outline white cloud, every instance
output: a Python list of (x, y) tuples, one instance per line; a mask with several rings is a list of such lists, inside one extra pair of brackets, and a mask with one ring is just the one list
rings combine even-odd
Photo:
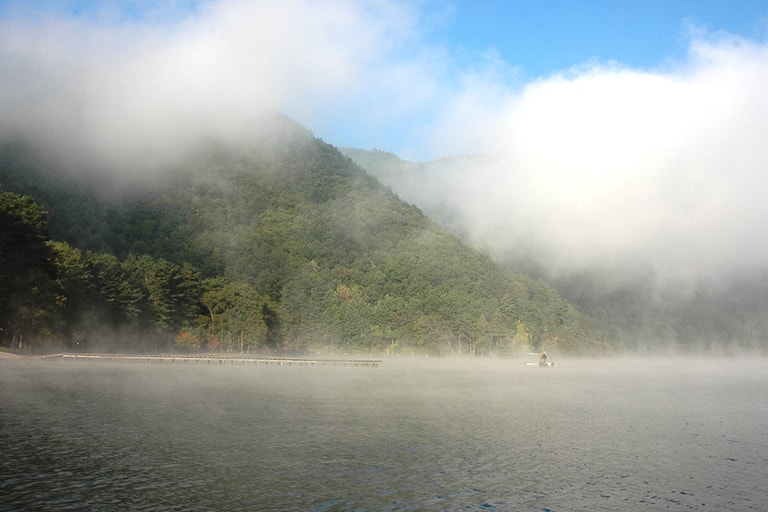
[(548, 266), (566, 271), (597, 267), (645, 266), (667, 277), (700, 277), (768, 267), (768, 246), (764, 233), (768, 219), (768, 204), (762, 196), (768, 185), (768, 87), (768, 45), (728, 39), (719, 41), (693, 40), (688, 60), (676, 68), (654, 71), (595, 65), (574, 69), (501, 94), (486, 94), (487, 84), (466, 90), (456, 101), (457, 108), (446, 113), (443, 131), (436, 133), (436, 140), (448, 141), (448, 147), (485, 137), (483, 150), (492, 149), (497, 158), (478, 166), (434, 174), (436, 179), (448, 180), (448, 196), (441, 198), (459, 210), (465, 227), (476, 243), (501, 255), (530, 250)]
[(334, 144), (332, 125), (373, 147), (390, 132), (411, 136), (413, 153), (445, 154), (490, 152), (495, 158), (432, 176), (433, 182), (403, 194), (424, 203), (449, 202), (477, 243), (502, 254), (531, 251), (544, 263), (567, 270), (599, 266), (646, 265), (668, 275), (724, 273), (734, 269), (764, 267), (768, 261), (768, 243), (763, 241), (768, 208), (762, 195), (768, 170), (768, 45), (726, 37), (694, 36), (687, 60), (658, 69), (638, 70), (611, 64), (587, 63), (528, 84), (519, 83), (514, 67), (491, 52), (472, 69), (458, 69), (447, 48), (425, 44), (419, 33), (422, 14), (412, 5), (391, 1), (223, 0), (202, 4), (188, 16), (163, 14), (161, 22), (133, 21), (112, 13), (102, 25), (98, 15), (64, 19), (54, 13), (14, 18), (8, 14), (0, 23), (0, 136), (22, 133), (45, 141), (72, 163), (89, 161), (124, 170), (164, 163), (209, 131), (237, 140), (247, 136), (258, 113), (267, 106), (288, 113)]
[[(286, 0), (280, 2), (231, 0), (203, 4), (198, 11), (173, 24), (132, 23), (112, 14), (119, 22), (101, 24), (99, 17), (63, 18), (45, 14), (5, 20), (0, 26), (0, 83), (0, 107), (9, 114), (0, 121), (0, 135), (15, 133), (31, 134), (96, 158), (124, 160), (134, 165), (138, 155), (153, 154), (159, 156), (174, 153), (202, 133), (215, 132), (240, 137), (253, 127), (253, 120), (264, 108), (283, 111), (312, 127), (317, 117), (363, 98), (384, 94), (399, 73), (405, 81), (416, 72), (409, 60), (392, 60), (390, 56), (404, 51), (404, 45), (412, 36), (415, 14), (406, 7), (387, 1), (377, 2)], [(405, 104), (406, 95), (390, 90), (391, 104)]]

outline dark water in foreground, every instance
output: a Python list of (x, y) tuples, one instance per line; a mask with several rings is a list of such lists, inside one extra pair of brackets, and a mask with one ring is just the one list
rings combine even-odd
[(560, 362), (554, 369), (529, 368), (518, 361), (386, 360), (381, 368), (311, 367), (222, 367), (100, 363), (0, 361), (0, 510), (222, 510), (485, 510), (588, 511), (699, 510), (718, 511), (767, 510), (768, 501), (768, 361), (713, 361)]

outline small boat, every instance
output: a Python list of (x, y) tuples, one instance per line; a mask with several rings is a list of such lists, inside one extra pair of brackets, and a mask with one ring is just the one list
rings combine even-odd
[(547, 360), (546, 353), (538, 354), (540, 353), (529, 353), (530, 356), (540, 357), (539, 358), (538, 362), (527, 362), (525, 366), (536, 366), (544, 368), (548, 367), (553, 369), (555, 363)]
[(526, 366), (537, 367), (543, 367), (541, 368), (547, 367), (551, 368), (555, 366), (555, 362), (528, 362), (527, 361)]

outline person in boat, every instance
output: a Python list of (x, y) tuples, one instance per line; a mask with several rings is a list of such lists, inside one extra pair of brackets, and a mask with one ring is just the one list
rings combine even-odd
[(546, 366), (547, 360), (547, 355), (545, 351), (543, 351), (540, 356), (539, 366)]

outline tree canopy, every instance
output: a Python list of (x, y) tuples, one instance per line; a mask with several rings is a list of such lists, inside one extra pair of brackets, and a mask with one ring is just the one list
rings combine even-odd
[(544, 282), (503, 268), (460, 242), (331, 146), (292, 124), (284, 137), (255, 141), (247, 150), (205, 145), (183, 165), (162, 171), (162, 179), (134, 183), (125, 194), (105, 198), (83, 178), (64, 178), (57, 168), (23, 165), (23, 148), (6, 145), (0, 159), (1, 200), (2, 258), (2, 343), (39, 343), (46, 338), (77, 346), (121, 350), (161, 350), (300, 351), (322, 348), (351, 352), (417, 351), (431, 353), (506, 354), (544, 347), (576, 352), (606, 348), (593, 335), (586, 319)]

